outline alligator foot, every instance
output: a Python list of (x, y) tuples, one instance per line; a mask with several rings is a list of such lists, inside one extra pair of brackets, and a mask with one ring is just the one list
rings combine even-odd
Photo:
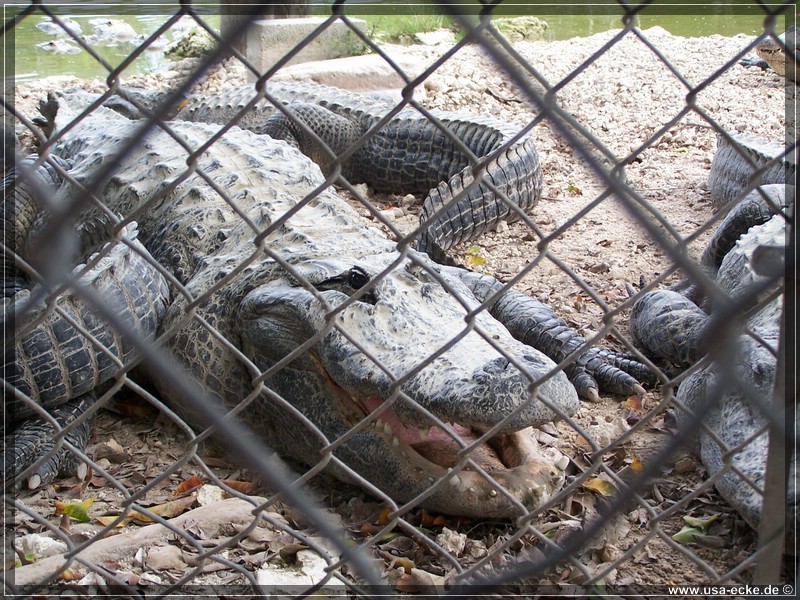
[[(508, 329), (512, 336), (526, 344), (537, 349), (559, 363), (586, 345), (586, 339), (581, 336), (544, 304), (520, 292), (510, 290), (503, 292), (490, 307), (490, 313)], [(643, 384), (653, 386), (657, 382), (656, 375), (649, 367), (637, 361), (635, 356), (595, 347), (591, 347), (582, 352), (576, 360), (565, 367), (565, 372), (581, 397), (593, 402), (599, 401), (599, 390), (622, 395), (646, 394)], [(460, 277), (482, 303), (502, 290), (502, 283), (489, 276), (461, 270)]]
[[(85, 473), (85, 465), (78, 456), (69, 449), (62, 446), (46, 459), (41, 460), (56, 447), (56, 429), (52, 424), (36, 417), (24, 421), (13, 433), (3, 437), (4, 488), (8, 488), (14, 485), (16, 476), (38, 462), (35, 469), (27, 476), (27, 488), (34, 489), (55, 479), (58, 475), (65, 476), (77, 475), (80, 479)], [(74, 422), (90, 408), (97, 400), (97, 396), (91, 392), (52, 409), (50, 413), (62, 429)], [(71, 430), (64, 436), (64, 440), (81, 451), (86, 449), (95, 417), (91, 415)]]
[(762, 59), (750, 58), (744, 58), (739, 61), (739, 65), (750, 68), (756, 67), (767, 71), (770, 67), (766, 60)]

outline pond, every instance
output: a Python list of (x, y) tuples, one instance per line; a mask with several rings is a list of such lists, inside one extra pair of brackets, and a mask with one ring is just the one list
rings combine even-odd
[[(40, 13), (23, 18), (11, 31), (6, 40), (13, 40), (14, 73), (17, 81), (36, 79), (53, 75), (70, 75), (85, 78), (104, 77), (125, 60), (142, 40), (153, 33), (172, 16), (165, 10), (161, 15), (143, 14), (135, 2), (122, 2), (115, 6), (84, 1), (71, 4), (69, 12), (70, 23), (91, 49), (82, 48), (66, 35), (55, 35)], [(707, 6), (707, 11), (695, 10), (693, 14), (651, 14), (641, 17), (638, 24), (644, 29), (658, 25), (676, 35), (688, 37), (707, 36), (715, 34), (730, 36), (740, 33), (754, 36), (762, 29), (764, 18), (757, 10), (732, 9), (727, 5)], [(547, 39), (558, 40), (588, 35), (622, 27), (619, 14), (610, 14), (606, 7), (572, 6), (572, 13), (561, 4), (556, 15), (545, 11), (535, 14), (548, 23)], [(185, 27), (170, 30), (150, 51), (145, 52), (126, 68), (126, 73), (147, 73), (164, 67), (167, 63), (164, 54), (165, 46), (187, 32)], [(209, 26), (218, 31), (220, 19), (219, 14), (207, 14), (202, 17)], [(369, 7), (359, 4), (353, 10), (369, 21)], [(95, 53), (107, 63), (106, 68), (90, 53)], [(5, 13), (7, 18), (14, 13), (7, 7)], [(527, 12), (534, 13), (534, 7), (525, 7)], [(205, 6), (207, 10), (215, 8), (214, 4)], [(186, 18), (179, 23), (186, 25)], [(326, 7), (319, 7), (318, 13)]]

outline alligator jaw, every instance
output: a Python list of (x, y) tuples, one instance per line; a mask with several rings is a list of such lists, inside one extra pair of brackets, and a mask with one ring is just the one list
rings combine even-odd
[[(367, 426), (364, 432), (381, 439), (382, 445), (405, 466), (405, 474), (415, 481), (419, 489), (429, 488), (441, 480), (445, 480), (435, 492), (423, 501), (424, 507), (449, 514), (471, 517), (490, 517), (507, 518), (522, 514), (523, 510), (516, 502), (522, 505), (525, 510), (535, 510), (563, 486), (568, 459), (563, 455), (553, 460), (543, 456), (532, 437), (532, 427), (509, 433), (497, 434), (468, 453), (469, 457), (488, 477), (475, 470), (471, 464), (459, 466), (461, 445), (448, 433), (435, 426), (428, 428), (418, 428), (405, 425), (395, 411), (390, 408), (380, 410), (380, 415)], [(477, 431), (457, 424), (447, 423), (448, 428), (469, 447), (481, 434)], [(354, 401), (365, 416), (375, 411), (383, 402), (379, 397)]]

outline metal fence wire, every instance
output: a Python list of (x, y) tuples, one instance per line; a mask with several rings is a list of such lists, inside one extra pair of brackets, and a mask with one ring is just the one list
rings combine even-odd
[[(47, 22), (62, 42), (89, 54), (105, 71), (105, 82), (30, 96), (6, 78), (4, 216), (4, 592), (21, 596), (74, 591), (132, 596), (188, 592), (200, 595), (583, 594), (750, 594), (766, 583), (791, 596), (795, 580), (796, 441), (794, 293), (795, 52), (794, 5), (752, 4), (764, 15), (764, 32), (744, 39), (698, 80), (637, 21), (659, 8), (658, 3), (618, 4), (618, 30), (604, 36), (588, 56), (549, 75), (500, 30), (501, 3), (437, 6), (457, 33), (409, 68), (348, 16), (363, 6), (334, 3), (305, 39), (265, 72), (235, 48), (254, 18), (222, 38), (196, 3), (182, 1), (154, 34), (137, 40), (118, 68), (108, 63), (59, 4), (36, 1), (7, 12), (3, 34), (7, 58), (20, 27)], [(396, 96), (322, 88), (277, 77), (296, 54), (334, 27), (346, 28), (400, 80)], [(606, 142), (605, 127), (573, 115), (572, 83), (597, 76), (590, 101), (600, 115), (627, 102), (630, 90), (611, 86), (595, 69), (614, 52), (651, 73), (680, 104), (670, 115), (653, 112), (625, 147)], [(213, 38), (212, 49), (157, 91), (132, 84), (131, 66), (187, 20)], [(602, 282), (611, 267), (589, 268), (573, 247), (588, 228), (609, 228), (599, 215), (621, 220), (593, 251), (602, 266), (621, 246), (656, 257), (656, 266), (625, 290)], [(706, 102), (706, 92), (731, 77), (753, 89), (749, 118), (732, 126), (723, 103)], [(485, 83), (470, 114), (439, 111), (473, 88), (447, 70), (464, 56), (481, 61)], [(673, 189), (662, 162), (667, 155), (683, 169), (700, 169), (710, 182), (690, 191)], [(781, 119), (786, 139), (758, 140), (748, 128), (753, 120)], [(575, 171), (574, 186), (548, 190), (557, 168)], [(780, 74), (739, 64), (759, 51)], [(785, 115), (761, 114), (768, 93), (785, 102)], [(559, 145), (577, 166), (551, 165), (547, 153)], [(573, 290), (561, 303), (531, 281)], [(698, 155), (687, 130), (717, 141)], [(627, 174), (642, 165), (650, 170), (648, 186)], [(503, 262), (491, 253), (490, 241), (517, 259)], [(537, 216), (549, 205), (562, 211), (550, 220)], [(449, 95), (436, 96), (448, 76)]]

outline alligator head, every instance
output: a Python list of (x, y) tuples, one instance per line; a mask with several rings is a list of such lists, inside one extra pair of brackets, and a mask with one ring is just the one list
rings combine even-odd
[(280, 448), (313, 464), (323, 459), (322, 449), (331, 444), (340, 475), (353, 480), (362, 477), (397, 501), (409, 501), (424, 493), (422, 505), (434, 510), (467, 516), (508, 517), (539, 506), (562, 486), (567, 458), (561, 455), (545, 457), (537, 447), (529, 429), (578, 410), (577, 393), (562, 372), (552, 373), (556, 366), (547, 356), (517, 341), (485, 311), (478, 311), (467, 325), (466, 315), (479, 304), (459, 279), (416, 252), (392, 268), (399, 255), (392, 253), (359, 260), (312, 260), (295, 265), (305, 285), (290, 277), (278, 278), (252, 290), (238, 307), (237, 320), (244, 351), (261, 370), (268, 370), (266, 384), (312, 422), (319, 432), (302, 431), (285, 420), (286, 409), (270, 417), (271, 434)]

